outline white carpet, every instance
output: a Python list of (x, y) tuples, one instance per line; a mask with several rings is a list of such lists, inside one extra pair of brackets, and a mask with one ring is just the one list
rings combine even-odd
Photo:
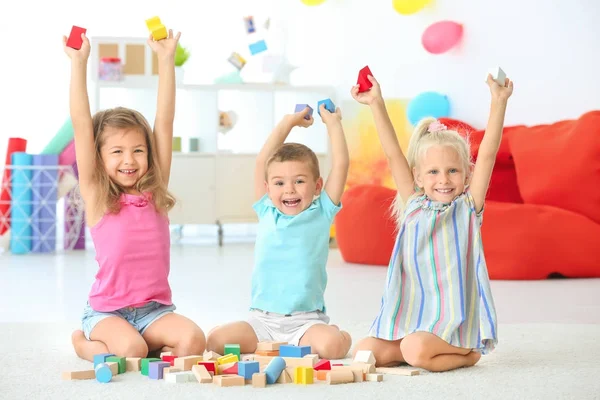
[[(369, 382), (331, 386), (320, 383), (304, 387), (291, 384), (270, 386), (265, 389), (256, 389), (250, 386), (233, 388), (221, 388), (211, 384), (169, 384), (163, 381), (152, 381), (138, 373), (131, 372), (115, 377), (110, 384), (101, 384), (95, 381), (62, 381), (59, 376), (63, 370), (91, 369), (91, 364), (76, 357), (70, 345), (70, 332), (79, 324), (53, 323), (1, 323), (0, 328), (0, 399), (37, 399), (41, 398), (80, 399), (136, 398), (141, 399), (214, 399), (218, 398), (269, 399), (366, 399), (486, 399), (600, 399), (600, 393), (600, 339), (600, 325), (568, 324), (531, 324), (499, 325), (501, 341), (495, 352), (483, 358), (476, 367), (443, 373), (425, 373), (412, 377), (385, 376), (382, 383)], [(369, 326), (344, 324), (357, 341)]]

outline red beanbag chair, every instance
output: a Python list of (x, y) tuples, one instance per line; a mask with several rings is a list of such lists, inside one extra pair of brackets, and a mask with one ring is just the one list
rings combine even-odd
[(342, 197), (342, 208), (335, 218), (336, 238), (339, 249), (343, 259), (349, 263), (379, 265), (388, 266), (395, 240), (396, 232), (396, 226), (391, 214), (391, 207), (396, 191), (388, 188), (376, 185), (356, 185), (345, 192)]
[(490, 201), (486, 201), (482, 227), (482, 239), (490, 279), (516, 280), (535, 279), (545, 279), (554, 272), (570, 278), (600, 277), (600, 225), (580, 214), (550, 206), (523, 204), (513, 204)]

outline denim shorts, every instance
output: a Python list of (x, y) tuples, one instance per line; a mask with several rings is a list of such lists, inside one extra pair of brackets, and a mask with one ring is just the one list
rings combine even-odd
[(123, 318), (133, 326), (139, 333), (143, 335), (147, 328), (155, 321), (165, 315), (172, 312), (176, 309), (175, 305), (164, 305), (153, 301), (140, 307), (127, 307), (111, 312), (101, 312), (93, 310), (88, 302), (84, 309), (82, 320), (82, 329), (86, 338), (90, 341), (90, 335), (95, 326), (103, 319), (114, 316)]

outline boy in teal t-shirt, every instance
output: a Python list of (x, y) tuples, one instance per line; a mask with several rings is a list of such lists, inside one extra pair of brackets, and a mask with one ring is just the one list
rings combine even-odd
[(349, 154), (342, 127), (340, 109), (331, 114), (322, 104), (320, 114), (330, 137), (332, 152), (332, 166), (324, 187), (315, 153), (305, 145), (294, 143), (284, 143), (293, 127), (310, 127), (314, 121), (307, 108), (300, 112), (285, 116), (275, 128), (258, 155), (255, 173), (255, 196), (257, 200), (253, 207), (259, 219), (255, 253), (255, 266), (253, 271), (250, 315), (247, 321), (240, 321), (217, 327), (210, 332), (207, 339), (207, 349), (222, 354), (225, 344), (232, 343), (240, 344), (241, 353), (254, 353), (258, 342), (275, 341), (311, 347), (313, 353), (327, 359), (337, 359), (345, 357), (351, 345), (350, 335), (330, 323), (325, 311), (324, 294), (327, 283), (326, 265), (328, 256), (330, 227), (336, 214), (341, 208), (340, 200), (344, 190), (349, 166)]

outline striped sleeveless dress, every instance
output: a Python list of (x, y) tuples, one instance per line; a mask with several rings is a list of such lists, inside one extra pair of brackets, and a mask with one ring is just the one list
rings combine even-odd
[(483, 210), (477, 215), (472, 194), (468, 190), (449, 203), (434, 202), (424, 196), (413, 197), (407, 204), (391, 258), (380, 310), (369, 331), (369, 336), (390, 340), (397, 340), (417, 331), (431, 332), (453, 346), (473, 349), (485, 354), (493, 350), (497, 342), (497, 319), (482, 245), (480, 228), (483, 218)]

